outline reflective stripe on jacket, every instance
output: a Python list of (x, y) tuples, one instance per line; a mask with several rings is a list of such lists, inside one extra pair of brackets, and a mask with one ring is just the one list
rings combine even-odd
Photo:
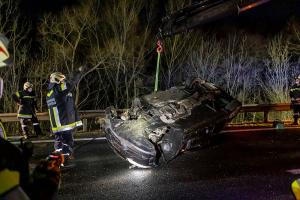
[(300, 104), (300, 85), (298, 84), (294, 84), (290, 89), (289, 96), (290, 94), (292, 104)]
[(67, 81), (59, 84), (54, 83), (50, 83), (48, 89), (48, 93), (46, 98), (51, 125), (53, 133), (61, 132), (71, 130), (79, 126), (82, 126), (82, 122), (79, 117), (72, 95), (71, 91), (75, 85), (74, 81)]
[(37, 104), (35, 98), (35, 94), (32, 90), (32, 92), (25, 91), (27, 90), (22, 90), (24, 91), (19, 91), (12, 95), (13, 100), (19, 104), (18, 112), (17, 117), (20, 118), (32, 118), (33, 115), (35, 115), (35, 109), (37, 109)]

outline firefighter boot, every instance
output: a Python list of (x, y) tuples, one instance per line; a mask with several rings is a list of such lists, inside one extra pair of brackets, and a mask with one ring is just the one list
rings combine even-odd
[(73, 154), (73, 150), (72, 147), (66, 144), (63, 144), (62, 148), (62, 152), (64, 156), (64, 165), (62, 166), (62, 170), (65, 169), (72, 168), (76, 166)]

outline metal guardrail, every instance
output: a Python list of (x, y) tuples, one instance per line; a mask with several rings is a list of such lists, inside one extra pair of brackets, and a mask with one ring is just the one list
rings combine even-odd
[[(276, 111), (289, 111), (291, 110), (290, 105), (290, 103), (280, 103), (276, 104), (257, 104), (245, 105), (241, 107), (240, 113), (259, 112), (263, 112), (264, 114), (264, 122), (268, 122), (269, 120), (268, 121), (269, 112)], [(94, 118), (98, 117), (103, 118), (105, 117), (105, 111), (103, 110), (81, 110), (83, 111), (79, 111), (80, 116), (83, 121), (84, 126), (84, 130), (86, 129), (87, 121), (87, 119)], [(3, 122), (18, 122), (17, 115), (16, 113), (0, 113), (0, 120)], [(49, 117), (47, 112), (43, 112), (41, 113), (37, 113), (37, 116), (40, 121), (48, 121)]]
[[(79, 111), (79, 112), (81, 119), (93, 118), (98, 117), (104, 117), (105, 115), (105, 111), (103, 110), (87, 110), (83, 111)], [(16, 122), (20, 121), (17, 119), (17, 113), (0, 113), (0, 120), (3, 122)], [(48, 112), (44, 112), (40, 113), (37, 113), (37, 116), (40, 121), (48, 121), (49, 119), (49, 117)]]
[(291, 109), (291, 104), (289, 103), (279, 103), (275, 104), (251, 104), (242, 106), (240, 113), (258, 112), (263, 112), (264, 123), (265, 122), (269, 122), (269, 113), (271, 112), (278, 111), (282, 112), (283, 111), (290, 111)]
[[(82, 119), (83, 125), (83, 131), (87, 131), (87, 119), (95, 118), (97, 117), (104, 118), (105, 116), (105, 111), (103, 110), (82, 110), (84, 111), (79, 111), (80, 117)], [(8, 122), (18, 122), (19, 120), (17, 117), (17, 113), (0, 113), (0, 118), (1, 122), (7, 123)], [(49, 117), (48, 112), (43, 112), (41, 113), (37, 113), (37, 116), (40, 121), (49, 121)]]

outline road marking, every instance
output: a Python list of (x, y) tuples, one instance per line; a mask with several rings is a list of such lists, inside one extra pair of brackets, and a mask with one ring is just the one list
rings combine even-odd
[(263, 131), (276, 130), (280, 131), (278, 130), (293, 129), (300, 129), (300, 127), (285, 127), (281, 129), (273, 128), (252, 128), (244, 129), (228, 130), (224, 130), (220, 132), (223, 133), (227, 133), (242, 132), (248, 132)]
[[(104, 137), (99, 137), (95, 138), (75, 138), (74, 141), (83, 141), (98, 140), (106, 140), (106, 138)], [(54, 142), (54, 138), (53, 140), (36, 140), (30, 141), (35, 144), (42, 143), (52, 143)], [(12, 144), (20, 144), (20, 141), (11, 141)]]

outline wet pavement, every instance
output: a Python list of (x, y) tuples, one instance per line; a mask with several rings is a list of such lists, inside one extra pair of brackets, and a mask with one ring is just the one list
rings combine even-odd
[[(234, 199), (268, 200), (272, 199), (285, 200), (294, 199), (290, 189), (291, 182), (300, 176), (286, 171), (291, 170), (300, 171), (300, 129), (278, 131), (274, 130), (264, 131), (227, 133), (217, 137), (214, 143), (210, 147), (196, 151), (185, 153), (169, 163), (154, 169), (129, 169), (130, 165), (115, 154), (105, 141), (78, 142), (75, 154), (76, 167), (63, 171), (61, 187), (57, 199), (128, 199), (168, 199), (173, 200), (180, 199), (221, 200)], [(51, 149), (51, 144), (37, 144), (34, 158), (38, 159), (46, 155)]]

